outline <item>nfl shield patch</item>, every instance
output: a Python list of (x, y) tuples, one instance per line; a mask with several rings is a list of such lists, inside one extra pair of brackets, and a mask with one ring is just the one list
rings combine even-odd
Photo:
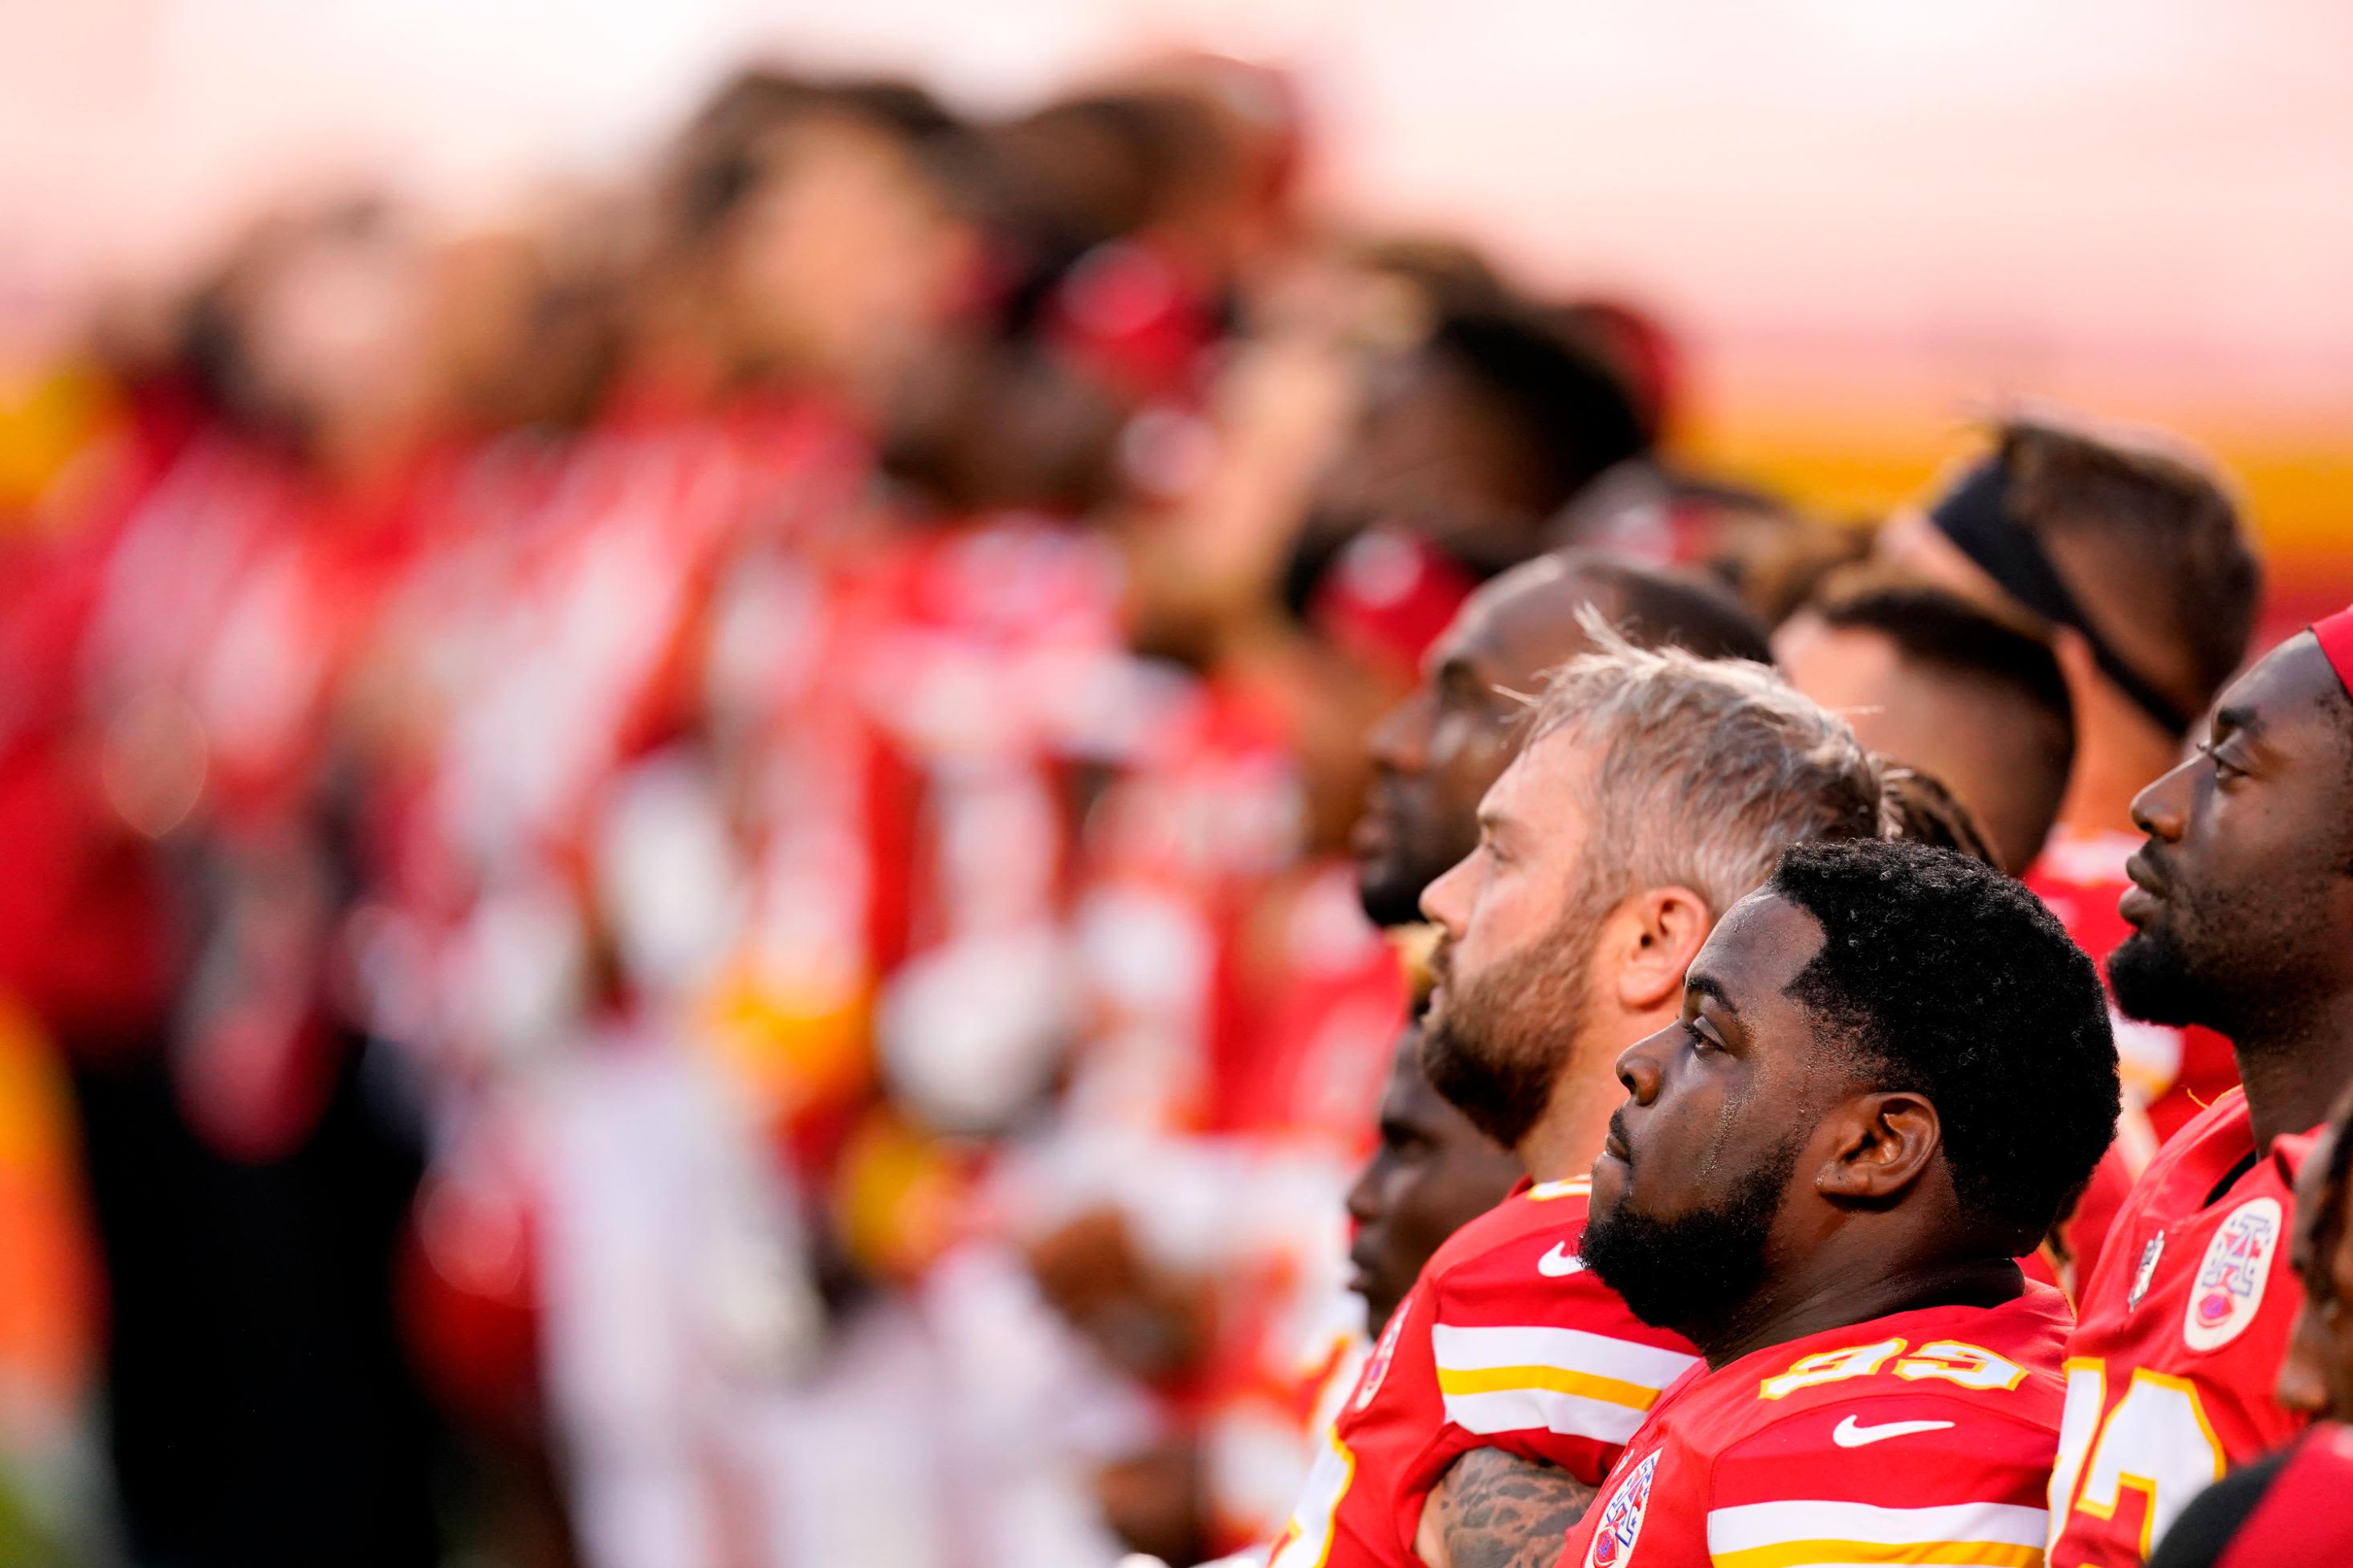
[(2284, 1238), (2283, 1212), (2276, 1199), (2267, 1196), (2249, 1200), (2229, 1214), (2211, 1240), (2191, 1287), (2182, 1325), (2185, 1342), (2193, 1352), (2212, 1352), (2238, 1338), (2256, 1317), (2274, 1258)]
[(1630, 1559), (1644, 1520), (1653, 1476), (1662, 1450), (1654, 1450), (1646, 1457), (1612, 1495), (1592, 1537), (1584, 1568), (1624, 1568)]

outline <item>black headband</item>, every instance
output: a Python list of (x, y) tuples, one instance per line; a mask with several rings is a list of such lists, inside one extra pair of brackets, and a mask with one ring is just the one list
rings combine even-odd
[(1999, 454), (1985, 459), (1929, 510), (1930, 521), (2015, 600), (2049, 623), (2072, 628), (2085, 639), (2103, 675), (2167, 733), (2178, 737), (2188, 733), (2193, 719), (2125, 661), (2094, 626), (2058, 573), (2033, 531), (2012, 520), (2008, 504), (2009, 476)]

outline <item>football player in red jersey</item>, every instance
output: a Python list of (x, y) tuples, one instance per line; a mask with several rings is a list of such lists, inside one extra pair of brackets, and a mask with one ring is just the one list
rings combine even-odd
[(1559, 1560), (1565, 1568), (1693, 1568), (1903, 1562), (2037, 1568), (2047, 1525), (2042, 1493), (2064, 1400), (2059, 1363), (2070, 1315), (2056, 1290), (2024, 1280), (2013, 1258), (2043, 1233), (2107, 1145), (2120, 1097), (2116, 1056), (2096, 970), (2036, 898), (1989, 868), (1947, 850), (1902, 842), (1795, 844), (1763, 890), (1732, 909), (1689, 969), (1678, 1019), (1623, 1052), (1616, 1069), (1628, 1092), (1597, 1165), (1583, 1258), (1641, 1320), (1686, 1335), (1705, 1359), (1666, 1394), (1624, 1450)]
[(2296, 1306), (2294, 1289), (2274, 1278), (2295, 1206), (2292, 1185), (2305, 1141), (2353, 1077), (2353, 611), (2284, 641), (2223, 692), (2198, 752), (2141, 793), (2134, 810), (2148, 839), (2130, 862), (2135, 887), (2121, 905), (2135, 931), (2113, 954), (2108, 973), (2122, 1007), (2159, 1023), (2201, 1023), (2232, 1037), (2245, 1089), (2226, 1094), (2165, 1146), (2127, 1198), (2080, 1301), (2081, 1322), (2069, 1344), (2067, 1426), (2052, 1482), (2052, 1568), (2113, 1568), (2142, 1562), (2190, 1498), (2227, 1468), (2280, 1446), (2305, 1422), (2273, 1394)]
[(1337, 1421), (1272, 1560), (1278, 1566), (1543, 1562), (1657, 1394), (1693, 1363), (1691, 1348), (1672, 1333), (1641, 1324), (1577, 1260), (1589, 1167), (1616, 1094), (1606, 1073), (1620, 1050), (1673, 1016), (1684, 971), (1721, 910), (1761, 882), (1779, 847), (1797, 838), (1876, 833), (1882, 778), (1848, 728), (1758, 665), (1631, 647), (1595, 618), (1586, 629), (1599, 648), (1555, 674), (1529, 721), (1522, 752), (1482, 803), (1477, 848), (1425, 892), (1424, 908), (1443, 930), (1423, 1058), (1434, 1085), (1525, 1164), (1533, 1183), (1456, 1233), (1431, 1260), (1388, 1325)]

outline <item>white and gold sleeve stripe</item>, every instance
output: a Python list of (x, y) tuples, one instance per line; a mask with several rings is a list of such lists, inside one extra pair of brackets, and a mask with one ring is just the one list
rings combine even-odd
[(1540, 1429), (1620, 1444), (1631, 1436), (1662, 1390), (1695, 1363), (1691, 1355), (1576, 1330), (1525, 1327), (1459, 1327), (1441, 1323), (1432, 1326), (1433, 1351), (1447, 1420), (1466, 1432), (1482, 1435)]
[(2042, 1563), (2049, 1520), (2045, 1510), (2016, 1505), (1983, 1503), (1920, 1508), (1891, 1508), (1841, 1501), (1785, 1500), (1714, 1510), (1707, 1515), (1707, 1543), (1714, 1568), (1856, 1568), (1884, 1564), (1936, 1564), (1942, 1568), (2039, 1568)]

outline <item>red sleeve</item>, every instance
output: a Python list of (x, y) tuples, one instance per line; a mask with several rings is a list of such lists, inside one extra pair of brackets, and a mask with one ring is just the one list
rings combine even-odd
[(1544, 1257), (1570, 1258), (1567, 1248), (1548, 1253), (1541, 1236), (1519, 1249), (1503, 1248), (1434, 1282), (1431, 1346), (1444, 1416), (1417, 1467), (1421, 1486), (1430, 1486), (1464, 1450), (1485, 1446), (1562, 1468), (1590, 1486), (1599, 1484), (1662, 1391), (1697, 1363), (1689, 1347), (1672, 1335), (1640, 1323), (1615, 1294), (1583, 1269), (1547, 1276), (1537, 1265)]
[(1793, 1415), (1725, 1447), (1712, 1467), (1705, 1524), (1708, 1552), (1716, 1561), (1860, 1563), (1899, 1561), (1959, 1563), (2024, 1562), (2042, 1552), (2049, 1531), (2045, 1489), (2055, 1450), (2055, 1434), (2047, 1428), (1988, 1412), (1981, 1403), (1933, 1394), (1907, 1394), (1818, 1405)]

